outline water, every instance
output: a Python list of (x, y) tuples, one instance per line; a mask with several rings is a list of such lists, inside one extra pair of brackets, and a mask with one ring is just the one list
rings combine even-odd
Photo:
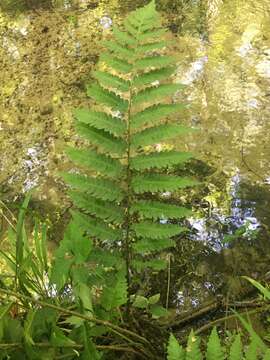
[[(193, 204), (195, 216), (187, 221), (191, 229), (190, 235), (179, 240), (176, 250), (173, 252), (171, 302), (184, 306), (196, 306), (219, 291), (233, 273), (239, 276), (245, 272), (261, 275), (267, 267), (268, 228), (270, 219), (269, 208), (270, 157), (269, 100), (270, 71), (269, 4), (263, 0), (258, 1), (254, 7), (254, 1), (210, 1), (208, 10), (198, 6), (199, 2), (190, 2), (184, 10), (180, 1), (171, 2), (172, 6), (167, 6), (165, 1), (159, 1), (157, 6), (164, 11), (165, 23), (174, 33), (173, 50), (178, 58), (177, 71), (174, 81), (186, 84), (186, 90), (174, 99), (190, 104), (183, 114), (179, 114), (179, 122), (199, 128), (199, 132), (180, 140), (184, 150), (192, 150), (202, 165), (194, 171), (206, 185), (181, 195), (185, 201)], [(2, 42), (0, 49), (1, 68), (0, 113), (0, 190), (2, 199), (11, 204), (23, 193), (32, 188), (37, 188), (34, 197), (38, 212), (44, 217), (48, 217), (53, 229), (63, 229), (62, 215), (70, 204), (64, 193), (63, 183), (57, 176), (57, 171), (70, 170), (71, 166), (64, 154), (64, 146), (80, 143), (73, 129), (72, 109), (77, 106), (87, 106), (90, 102), (85, 96), (85, 86), (90, 80), (90, 74), (101, 50), (100, 41), (109, 35), (111, 25), (119, 22), (126, 11), (145, 2), (95, 1), (60, 2), (54, 12), (49, 9), (24, 12), (14, 17), (3, 11), (0, 12), (0, 31)], [(240, 236), (229, 242), (224, 241), (224, 237), (234, 235), (240, 229), (246, 229)], [(248, 268), (247, 259), (253, 269)], [(165, 283), (167, 274), (163, 274)]]

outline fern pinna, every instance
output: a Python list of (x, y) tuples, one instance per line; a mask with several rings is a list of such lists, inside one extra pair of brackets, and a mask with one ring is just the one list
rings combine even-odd
[(161, 21), (153, 0), (149, 5), (133, 12), (124, 21), (122, 31), (114, 27), (111, 40), (102, 42), (107, 51), (102, 54), (97, 70), (93, 73), (96, 80), (86, 91), (96, 104), (92, 109), (75, 109), (76, 126), (79, 134), (89, 142), (89, 147), (82, 149), (69, 148), (67, 154), (74, 163), (86, 171), (79, 174), (69, 173), (63, 174), (64, 180), (73, 189), (70, 194), (75, 206), (82, 211), (73, 211), (73, 217), (79, 223), (83, 225), (94, 241), (99, 253), (105, 251), (103, 255), (99, 256), (100, 262), (107, 258), (110, 245), (121, 245), (122, 253), (126, 264), (125, 275), (130, 290), (131, 269), (141, 270), (148, 267), (159, 269), (164, 266), (164, 262), (151, 255), (174, 245), (172, 238), (186, 229), (177, 224), (172, 224), (170, 220), (181, 218), (187, 214), (189, 210), (166, 202), (162, 193), (171, 192), (193, 185), (194, 180), (170, 174), (168, 170), (171, 166), (183, 163), (191, 157), (191, 153), (181, 152), (174, 149), (158, 150), (156, 145), (164, 143), (173, 138), (192, 131), (179, 123), (179, 113), (185, 105), (172, 103), (172, 96), (184, 87), (178, 84), (170, 83), (170, 76), (175, 72), (175, 59), (171, 56), (166, 55), (167, 34), (161, 25)]
[(200, 338), (194, 335), (193, 329), (189, 335), (186, 348), (182, 347), (172, 333), (171, 335), (170, 335), (167, 348), (167, 360), (224, 360), (270, 360), (270, 349), (260, 343), (257, 339), (258, 335), (251, 334), (250, 341), (248, 347), (247, 345), (244, 352), (243, 350), (244, 346), (243, 346), (240, 333), (233, 335), (229, 335), (230, 346), (222, 346), (221, 341), (216, 328), (214, 326), (207, 341), (206, 349), (202, 351), (199, 346)]

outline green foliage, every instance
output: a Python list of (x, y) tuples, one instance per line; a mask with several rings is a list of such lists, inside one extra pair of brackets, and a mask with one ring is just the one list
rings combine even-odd
[(229, 360), (242, 360), (242, 350), (241, 335), (239, 334), (237, 334), (231, 346), (229, 358)]
[[(147, 6), (132, 13), (125, 19), (122, 29), (113, 28), (112, 38), (102, 43), (106, 50), (93, 74), (95, 82), (88, 87), (87, 94), (95, 102), (91, 111), (84, 108), (75, 110), (76, 126), (79, 135), (87, 140), (87, 147), (81, 149), (69, 148), (66, 153), (78, 168), (79, 173), (63, 173), (63, 178), (72, 189), (69, 193), (74, 205), (79, 211), (72, 212), (74, 226), (80, 226), (87, 235), (85, 241), (90, 238), (98, 250), (104, 253), (104, 259), (108, 253), (107, 246), (112, 246), (116, 252), (120, 245), (126, 265), (127, 290), (129, 297), (131, 284), (130, 274), (148, 267), (157, 269), (164, 268), (164, 260), (146, 258), (175, 245), (173, 238), (187, 229), (169, 222), (190, 214), (188, 209), (167, 204), (160, 195), (160, 201), (149, 198), (149, 193), (158, 196), (165, 192), (196, 185), (196, 180), (168, 174), (168, 169), (172, 170), (173, 166), (183, 164), (193, 156), (189, 153), (173, 150), (159, 152), (154, 145), (167, 142), (174, 137), (186, 134), (193, 130), (175, 122), (179, 119), (170, 120), (170, 116), (184, 109), (185, 105), (172, 103), (174, 94), (183, 89), (183, 85), (171, 83), (170, 76), (175, 72), (175, 59), (165, 53), (168, 43), (167, 32), (162, 26), (161, 19), (152, 0)], [(118, 284), (116, 275), (106, 270), (102, 258), (94, 259), (97, 270), (107, 285), (107, 277), (113, 283)], [(102, 306), (109, 310), (108, 299), (110, 294), (113, 298), (110, 304), (123, 305), (114, 300), (113, 290), (104, 285), (101, 297)], [(162, 311), (155, 306), (156, 315)], [(122, 277), (124, 269), (117, 269)]]
[(270, 292), (269, 288), (264, 287), (261, 283), (249, 277), (245, 276), (243, 276), (243, 278), (249, 281), (252, 285), (258, 289), (263, 296), (264, 300), (270, 300)]
[(173, 334), (171, 334), (169, 340), (167, 351), (167, 360), (184, 360), (185, 358), (185, 353), (182, 347), (181, 347), (176, 339)]
[(261, 346), (259, 346), (257, 341), (251, 336), (249, 345), (246, 350), (244, 356), (242, 351), (243, 347), (240, 333), (235, 336), (230, 336), (229, 340), (232, 340), (231, 343), (228, 356), (226, 356), (221, 345), (221, 341), (217, 332), (216, 328), (213, 328), (210, 335), (208, 340), (206, 349), (202, 350), (199, 346), (199, 338), (195, 336), (193, 330), (190, 332), (186, 349), (183, 349), (179, 344), (173, 334), (170, 335), (167, 347), (167, 360), (172, 360), (191, 359), (195, 360), (199, 359), (214, 360), (256, 360), (258, 354), (264, 354), (264, 359), (269, 359), (269, 349), (265, 347), (263, 352)]
[(197, 338), (192, 330), (189, 335), (188, 340), (186, 351), (186, 360), (201, 360), (202, 358), (202, 356), (199, 345), (199, 338)]
[(141, 295), (132, 296), (133, 303), (132, 304), (135, 308), (144, 309), (152, 315), (152, 318), (157, 319), (161, 317), (165, 317), (168, 316), (168, 311), (163, 307), (157, 304), (159, 302), (160, 298), (160, 294), (156, 294), (152, 296), (148, 298), (147, 298)]
[(220, 341), (216, 328), (213, 328), (213, 329), (209, 338), (207, 346), (206, 359), (207, 360), (224, 360), (224, 354), (221, 345)]

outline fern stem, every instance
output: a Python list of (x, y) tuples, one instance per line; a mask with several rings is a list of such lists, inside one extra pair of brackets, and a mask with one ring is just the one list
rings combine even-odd
[(167, 281), (167, 285), (166, 302), (166, 308), (168, 311), (169, 299), (170, 289), (171, 273), (171, 254), (168, 254), (168, 270)]
[(126, 175), (127, 187), (127, 192), (126, 215), (126, 230), (125, 247), (125, 251), (126, 271), (128, 294), (128, 296), (126, 309), (128, 317), (130, 315), (131, 295), (131, 281), (130, 277), (131, 269), (131, 258), (130, 235), (130, 228), (131, 216), (130, 212), (131, 200), (131, 181), (132, 175), (130, 165), (130, 152), (131, 148), (130, 139), (131, 128), (130, 123), (131, 112), (132, 90), (132, 82), (131, 80), (129, 91), (129, 103), (127, 115), (127, 171)]
[[(96, 349), (99, 350), (109, 350), (123, 352), (129, 352), (133, 353), (137, 355), (141, 355), (140, 352), (139, 352), (132, 348), (125, 346), (125, 344), (121, 344), (119, 345), (95, 345)], [(63, 343), (58, 345), (44, 342), (40, 342), (42, 343), (34, 343), (33, 347), (44, 348), (60, 348), (83, 349), (85, 345), (81, 344), (65, 344)], [(22, 348), (24, 347), (24, 343), (18, 342), (14, 343), (1, 343), (0, 345), (0, 349), (4, 349), (2, 350), (13, 348)]]

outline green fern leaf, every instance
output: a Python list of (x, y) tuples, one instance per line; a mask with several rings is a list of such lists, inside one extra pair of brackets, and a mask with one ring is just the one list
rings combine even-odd
[[(82, 175), (69, 173), (60, 173), (61, 176), (65, 181), (68, 184), (73, 188), (78, 189), (86, 192), (98, 199), (105, 200), (114, 201), (118, 201), (118, 202), (122, 200), (124, 196), (123, 192), (119, 186), (111, 181), (106, 179), (87, 177)], [(107, 190), (110, 189), (110, 191)]]
[(166, 141), (175, 137), (189, 133), (193, 131), (193, 129), (185, 127), (181, 125), (173, 124), (164, 124), (159, 126), (147, 129), (139, 133), (136, 133), (132, 138), (131, 144), (133, 149), (140, 147), (157, 144)]
[(120, 73), (126, 74), (131, 72), (133, 66), (126, 61), (125, 61), (118, 59), (115, 57), (110, 53), (105, 53), (101, 55), (100, 60), (106, 64), (106, 65)]
[(95, 237), (101, 240), (111, 242), (121, 239), (121, 231), (117, 229), (111, 227), (106, 224), (102, 221), (95, 219), (93, 219), (88, 216), (81, 214), (82, 213), (72, 211), (72, 216), (75, 221), (89, 234), (89, 236)]
[(185, 360), (185, 352), (176, 339), (173, 334), (170, 334), (169, 341), (167, 349), (167, 360)]
[(139, 175), (135, 176), (132, 180), (132, 187), (135, 193), (140, 194), (147, 192), (175, 191), (182, 188), (193, 186), (198, 184), (198, 182), (189, 178), (180, 177), (171, 175), (157, 174), (152, 174), (150, 175)]
[(223, 351), (221, 345), (220, 341), (216, 328), (213, 328), (207, 344), (206, 360), (223, 360), (225, 359)]
[(156, 87), (147, 88), (144, 90), (139, 92), (133, 99), (133, 105), (140, 105), (144, 103), (147, 103), (156, 102), (163, 99), (167, 97), (171, 97), (177, 91), (183, 89), (183, 86), (179, 84), (163, 84)]
[(125, 30), (134, 36), (137, 40), (141, 40), (141, 34), (150, 30), (155, 29), (161, 26), (161, 21), (160, 16), (155, 9), (153, 2), (152, 2), (145, 7), (132, 12), (125, 20), (124, 23)]
[(118, 307), (126, 303), (127, 301), (127, 283), (124, 271), (120, 271), (116, 274), (110, 274), (110, 275), (107, 279), (107, 286), (104, 287), (101, 298), (101, 304), (104, 308), (105, 310), (109, 311)]
[(124, 217), (123, 210), (119, 206), (115, 206), (107, 202), (93, 198), (90, 195), (72, 191), (69, 194), (75, 206), (83, 210), (89, 214), (94, 215), (98, 218), (117, 223), (122, 223)]
[(270, 360), (270, 349), (268, 349), (265, 354), (263, 360)]
[(141, 254), (147, 254), (156, 252), (164, 250), (175, 246), (175, 242), (173, 240), (169, 239), (153, 239), (148, 238), (137, 241), (134, 245), (133, 243), (133, 248), (136, 253)]
[(160, 218), (173, 219), (178, 219), (184, 217), (190, 216), (192, 213), (192, 211), (186, 208), (175, 205), (154, 201), (141, 200), (131, 206), (131, 213), (135, 213), (137, 212), (142, 216), (146, 218), (150, 218), (156, 220)]
[(80, 122), (88, 125), (88, 124), (98, 129), (107, 131), (111, 134), (116, 136), (119, 137), (123, 136), (126, 130), (126, 126), (124, 122), (118, 118), (107, 115), (106, 113), (93, 111), (81, 108), (82, 109), (77, 109), (73, 112), (76, 119)]
[(112, 51), (114, 56), (122, 60), (129, 61), (133, 59), (135, 55), (135, 53), (133, 49), (126, 47), (122, 46), (116, 42), (107, 41), (103, 41), (102, 44), (104, 46), (109, 50)]
[(136, 45), (138, 42), (138, 38), (139, 34), (138, 25), (137, 27), (133, 25), (130, 21), (130, 18), (126, 18), (123, 23), (125, 31), (132, 37), (135, 39), (136, 39)]
[(114, 27), (113, 30), (113, 34), (118, 43), (123, 45), (127, 45), (134, 46), (137, 44), (137, 40), (135, 39), (126, 32), (124, 31), (120, 31), (118, 28)]
[(100, 153), (115, 154), (121, 157), (126, 151), (127, 146), (124, 141), (115, 137), (107, 132), (103, 130), (96, 129), (88, 125), (84, 124), (77, 124), (76, 129), (78, 134), (82, 137), (89, 141), (91, 144), (96, 146)]
[(142, 28), (144, 27), (149, 28), (149, 24), (150, 24), (150, 28), (154, 28), (161, 25), (161, 21), (159, 13), (156, 11), (155, 6), (155, 2), (151, 1), (149, 4), (142, 8), (140, 8), (134, 11), (129, 15), (127, 19), (136, 27), (139, 27), (141, 31), (146, 31)]
[(165, 152), (153, 153), (146, 155), (140, 155), (136, 157), (131, 159), (130, 164), (132, 169), (139, 170), (144, 170), (154, 168), (160, 169), (162, 168), (166, 168), (173, 165), (184, 163), (193, 156), (192, 154), (187, 152), (167, 151), (163, 151)]
[(68, 148), (66, 152), (70, 159), (76, 164), (87, 167), (93, 170), (102, 174), (103, 176), (107, 177), (118, 178), (121, 173), (122, 167), (119, 161), (111, 158), (102, 154), (97, 154), (95, 151), (82, 149)]
[(143, 70), (143, 71), (155, 69), (166, 68), (169, 66), (174, 66), (176, 62), (176, 59), (170, 56), (164, 56), (150, 56), (140, 59), (136, 61), (134, 66), (136, 70)]
[(94, 84), (87, 88), (87, 95), (93, 98), (97, 103), (101, 103), (115, 111), (125, 112), (127, 110), (128, 106), (128, 101), (127, 101), (123, 99), (119, 96), (114, 93), (107, 90), (102, 87), (98, 84)]
[(114, 268), (112, 267), (122, 268), (124, 265), (124, 260), (121, 253), (118, 248), (114, 248), (113, 250), (109, 250), (102, 248), (94, 248), (91, 252), (88, 258), (89, 262), (94, 264), (96, 263), (106, 268)]
[(138, 237), (148, 238), (155, 239), (162, 239), (174, 236), (182, 232), (187, 230), (187, 228), (182, 227), (178, 225), (170, 224), (165, 224), (153, 223), (149, 221), (145, 221), (135, 224), (133, 224), (132, 227)]
[(179, 111), (183, 110), (186, 106), (182, 104), (158, 104), (160, 105), (156, 105), (149, 107), (142, 111), (137, 113), (131, 117), (130, 123), (131, 127), (131, 130), (137, 130), (135, 131), (141, 130), (143, 126), (153, 125), (157, 125), (159, 121)]
[(140, 34), (139, 39), (140, 43), (148, 43), (156, 40), (157, 39), (163, 38), (167, 33), (166, 29), (164, 29), (160, 28), (162, 29), (157, 29), (145, 31), (144, 33)]
[(186, 359), (184, 360), (202, 360), (202, 356), (199, 345), (199, 340), (194, 334), (193, 329), (190, 333), (188, 340), (186, 351)]
[(94, 72), (93, 73), (94, 77), (96, 78), (103, 87), (110, 88), (114, 88), (118, 90), (123, 92), (127, 92), (129, 89), (130, 84), (129, 83), (128, 81), (124, 80), (118, 76), (113, 75), (109, 73), (100, 71), (96, 71)]
[(156, 52), (158, 50), (163, 49), (168, 45), (167, 41), (160, 41), (156, 42), (152, 42), (147, 44), (139, 45), (137, 49), (136, 50), (136, 54), (143, 54), (154, 51)]
[(139, 87), (146, 86), (158, 83), (163, 80), (166, 79), (174, 73), (175, 69), (174, 67), (169, 67), (160, 69), (150, 71), (146, 73), (139, 74), (133, 81), (134, 86)]
[[(149, 5), (132, 13), (124, 22), (123, 31), (113, 28), (113, 39), (104, 42), (106, 52), (99, 58), (102, 64), (94, 74), (97, 82), (89, 87), (87, 91), (98, 111), (76, 110), (77, 132), (89, 141), (89, 146), (80, 150), (68, 148), (67, 153), (76, 166), (89, 176), (78, 174), (64, 174), (63, 177), (73, 190), (71, 194), (74, 204), (79, 210), (71, 214), (82, 236), (79, 240), (91, 239), (91, 250), (87, 255), (87, 261), (94, 265), (90, 275), (85, 266), (74, 270), (71, 263), (65, 273), (74, 283), (87, 281), (104, 291), (97, 300), (99, 307), (109, 311), (127, 302), (127, 286), (124, 273), (118, 278), (117, 271), (127, 259), (131, 260), (126, 273), (130, 273), (131, 266), (138, 272), (148, 269), (158, 271), (167, 267), (166, 260), (153, 258), (153, 254), (176, 245), (171, 238), (186, 229), (175, 224), (165, 223), (161, 219), (177, 219), (190, 212), (186, 209), (159, 201), (141, 200), (141, 194), (173, 191), (198, 184), (194, 180), (183, 177), (170, 175), (164, 169), (174, 165), (184, 163), (192, 154), (173, 151), (155, 152), (150, 146), (150, 152), (143, 148), (167, 141), (179, 135), (185, 134), (191, 130), (177, 124), (169, 124), (169, 116), (183, 109), (184, 105), (170, 104), (172, 96), (184, 86), (177, 84), (168, 84), (166, 80), (175, 72), (176, 59), (165, 54), (165, 48), (168, 42), (166, 38), (166, 30), (161, 27), (161, 17), (155, 9), (155, 2), (151, 1)], [(73, 259), (75, 252), (69, 240), (62, 247), (62, 259), (65, 249)], [(117, 260), (112, 258), (115, 251)], [(119, 262), (120, 253), (124, 255)]]
[[(251, 342), (248, 347), (246, 351), (245, 352), (245, 360), (255, 360), (257, 359), (258, 351), (258, 346), (256, 341), (255, 340), (251, 340)], [(270, 360), (270, 356), (269, 359)]]
[(233, 343), (230, 350), (229, 360), (242, 360), (242, 347), (241, 338), (240, 334), (237, 334)]

